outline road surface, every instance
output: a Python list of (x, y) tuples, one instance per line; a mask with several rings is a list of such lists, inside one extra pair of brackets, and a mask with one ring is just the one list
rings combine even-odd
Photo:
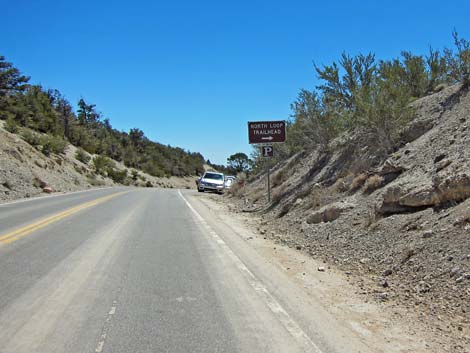
[(259, 258), (230, 234), (231, 230), (212, 216), (210, 210), (204, 208), (193, 191), (157, 189), (111, 188), (11, 203), (0, 205), (0, 352), (286, 352), (365, 352), (374, 351), (344, 329), (321, 309), (312, 306), (267, 262)]

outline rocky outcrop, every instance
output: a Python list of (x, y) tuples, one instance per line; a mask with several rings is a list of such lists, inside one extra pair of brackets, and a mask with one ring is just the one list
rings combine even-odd
[(398, 213), (402, 212), (422, 209), (428, 207), (432, 207), (444, 204), (451, 201), (460, 202), (470, 197), (470, 176), (463, 174), (447, 178), (436, 185), (425, 185), (408, 191), (404, 187), (396, 186), (391, 187), (386, 190), (383, 195), (383, 199), (381, 204), (377, 209), (379, 213), (384, 214)]

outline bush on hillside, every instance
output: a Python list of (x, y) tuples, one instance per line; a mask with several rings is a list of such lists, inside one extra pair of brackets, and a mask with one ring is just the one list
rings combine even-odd
[(90, 155), (81, 148), (79, 148), (76, 150), (75, 157), (76, 159), (85, 164), (87, 164), (89, 163), (91, 159)]
[(105, 176), (108, 170), (111, 169), (115, 168), (115, 165), (113, 161), (107, 157), (99, 155), (97, 155), (97, 156), (93, 158), (92, 163), (94, 169), (96, 173)]
[(17, 122), (12, 118), (11, 117), (7, 119), (4, 126), (5, 130), (11, 133), (17, 133), (19, 130), (19, 126)]
[(59, 154), (64, 154), (67, 143), (62, 137), (46, 135), (41, 137), (40, 142), (42, 146), (41, 150), (44, 155), (48, 156), (52, 153)]
[(28, 129), (22, 129), (21, 134), (21, 136), (25, 142), (26, 141), (29, 144), (34, 147), (41, 145), (41, 139), (39, 135)]
[(107, 173), (108, 177), (112, 179), (115, 183), (124, 184), (128, 185), (129, 183), (127, 179), (127, 171), (126, 169), (120, 170), (113, 168), (108, 168)]

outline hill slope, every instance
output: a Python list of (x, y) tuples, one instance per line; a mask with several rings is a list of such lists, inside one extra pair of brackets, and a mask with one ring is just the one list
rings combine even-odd
[[(63, 154), (51, 153), (48, 157), (22, 139), (20, 135), (10, 133), (3, 128), (4, 122), (0, 121), (0, 201), (13, 200), (42, 194), (45, 186), (49, 186), (53, 192), (65, 192), (82, 190), (94, 187), (104, 187), (117, 184), (103, 172), (103, 176), (95, 171), (91, 158), (86, 164), (76, 158), (77, 147), (69, 144)], [(121, 163), (111, 160), (115, 170), (120, 172), (125, 171), (128, 176), (121, 183), (133, 186), (154, 186), (172, 188), (172, 187), (185, 188), (194, 187), (194, 177), (154, 177), (142, 171), (127, 168)]]
[(251, 211), (261, 216), (260, 231), (290, 245), (300, 247), (310, 254), (344, 270), (358, 285), (358, 291), (377, 300), (407, 307), (428, 325), (430, 330), (447, 342), (446, 348), (450, 351), (464, 351), (470, 347), (470, 237), (470, 93), (468, 88), (457, 85), (420, 99), (414, 103), (417, 113), (416, 118), (401, 130), (399, 143), (395, 151), (381, 160), (371, 144), (365, 143), (368, 135), (350, 134), (336, 139), (329, 150), (319, 149), (301, 152), (276, 165), (272, 173), (273, 201), (268, 205), (265, 195), (266, 181), (264, 172), (236, 192), (237, 198), (232, 199), (240, 211)]

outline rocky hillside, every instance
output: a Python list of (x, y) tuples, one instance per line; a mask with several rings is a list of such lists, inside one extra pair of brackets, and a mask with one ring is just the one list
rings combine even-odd
[[(91, 163), (92, 156), (85, 152), (91, 161), (85, 164), (76, 158), (76, 147), (69, 144), (66, 149), (64, 154), (52, 154), (47, 156), (29, 144), (19, 135), (10, 133), (3, 128), (4, 122), (0, 120), (0, 201), (12, 200), (40, 195), (53, 192), (62, 192), (82, 190), (94, 187), (103, 187), (116, 185), (111, 178), (103, 176), (96, 172)], [(123, 183), (127, 185), (147, 187), (169, 187), (188, 188), (194, 186), (194, 177), (183, 177), (157, 178), (140, 171), (133, 172), (120, 163), (114, 161), (117, 170), (122, 171), (126, 170), (128, 175)]]
[(374, 149), (367, 134), (350, 134), (337, 139), (326, 149), (300, 152), (275, 167), (272, 173), (273, 199), (269, 205), (266, 199), (266, 174), (259, 175), (244, 186), (236, 188), (228, 200), (237, 211), (252, 212), (261, 217), (260, 232), (307, 252), (313, 256), (341, 269), (357, 284), (358, 292), (387, 304), (404, 306), (423, 319), (423, 323), (443, 342), (442, 351), (463, 352), (470, 350), (470, 226), (470, 94), (468, 88), (456, 85), (415, 101), (416, 117), (410, 124), (402, 129), (399, 143), (394, 152), (384, 157), (378, 146)]

